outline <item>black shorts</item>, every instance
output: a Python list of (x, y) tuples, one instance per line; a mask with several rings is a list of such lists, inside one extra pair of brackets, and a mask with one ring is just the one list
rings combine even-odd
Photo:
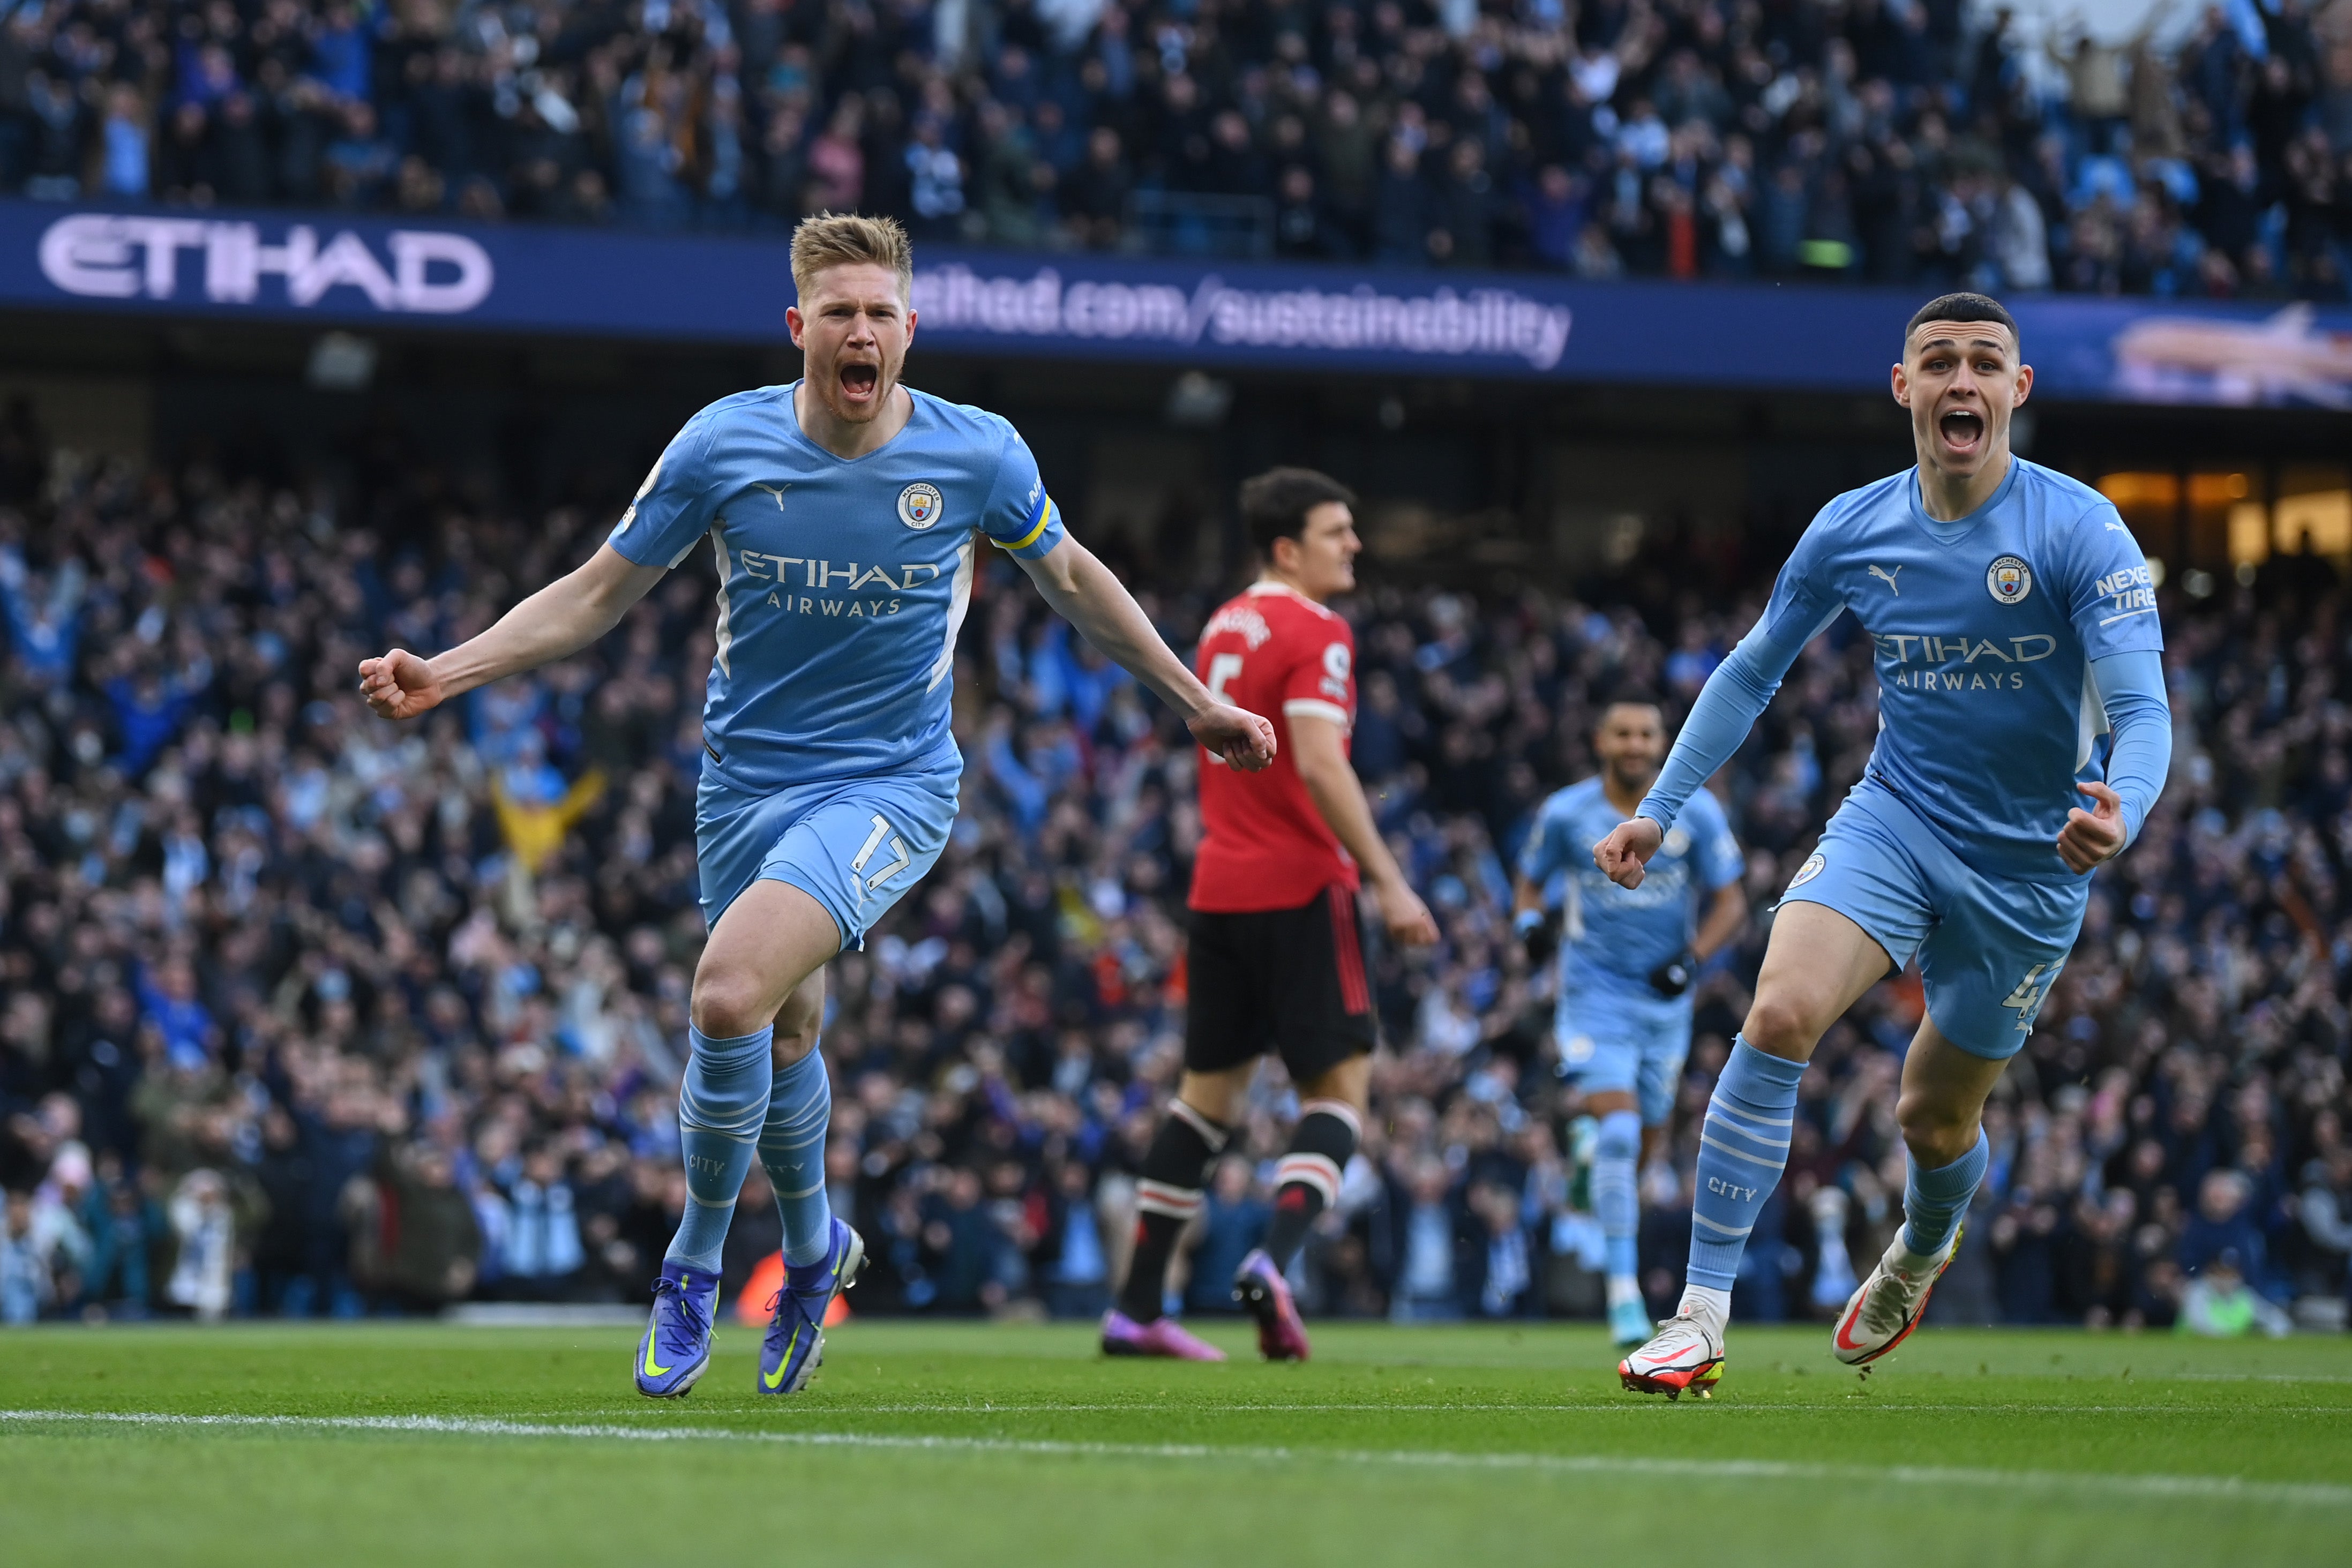
[(1294, 1081), (1311, 1079), (1375, 1048), (1378, 1034), (1368, 987), (1365, 947), (1353, 892), (1336, 883), (1306, 904), (1291, 909), (1249, 912), (1192, 912), (1188, 967), (1189, 1001), (1184, 1061), (1188, 1071), (1214, 1073), (1244, 1065), (1270, 1051), (1278, 1051)]

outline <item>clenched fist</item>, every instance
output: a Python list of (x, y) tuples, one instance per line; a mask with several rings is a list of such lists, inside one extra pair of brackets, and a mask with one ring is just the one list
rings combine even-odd
[(2078, 791), (2091, 799), (2095, 808), (2088, 811), (2078, 806), (2073, 809), (2055, 843), (2062, 859), (2072, 871), (2081, 874), (2121, 852), (2126, 843), (2126, 831), (2120, 797), (2104, 782), (2091, 781), (2077, 783)]
[(362, 694), (371, 708), (380, 716), (395, 720), (413, 718), (437, 706), (445, 694), (428, 662), (405, 650), (394, 648), (380, 658), (364, 659), (359, 666)]
[(1628, 889), (1638, 888), (1645, 875), (1645, 863), (1662, 846), (1664, 831), (1654, 820), (1637, 815), (1615, 828), (1593, 847), (1596, 866), (1612, 882)]
[(1277, 749), (1274, 727), (1263, 716), (1229, 705), (1220, 704), (1188, 723), (1188, 728), (1200, 745), (1242, 772), (1260, 771), (1271, 764)]

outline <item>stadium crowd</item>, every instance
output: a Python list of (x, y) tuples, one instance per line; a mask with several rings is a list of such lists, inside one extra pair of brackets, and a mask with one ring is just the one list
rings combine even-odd
[(1181, 249), (1227, 244), (1304, 258), (1564, 270), (1585, 277), (1802, 276), (1997, 289), (2345, 300), (2352, 243), (2352, 0), (2230, 0), (2159, 51), (2172, 0), (2153, 0), (2141, 35), (2118, 44), (2066, 28), (2028, 48), (2005, 10), (1989, 20), (1953, 0), (0, 0), (0, 192), (228, 204), (278, 202), (397, 213), (776, 231), (808, 211), (855, 209), (902, 216), (918, 235), (1005, 245)]
[[(462, 1300), (641, 1301), (683, 1203), (674, 1103), (701, 921), (692, 895), (699, 689), (713, 652), (709, 565), (698, 557), (590, 653), (397, 729), (361, 707), (353, 667), (382, 645), (448, 646), (593, 547), (604, 519), (568, 507), (529, 521), (389, 476), (358, 509), (189, 462), (175, 469), (56, 460), (22, 407), (0, 423), (0, 1319), (416, 1312)], [(2352, 1232), (2346, 969), (2352, 965), (2352, 624), (2327, 570), (2288, 560), (2252, 587), (2164, 601), (2180, 740), (2177, 775), (2138, 846), (2100, 875), (2084, 939), (1990, 1113), (1995, 1161), (1939, 1310), (1970, 1321), (2280, 1326), (2287, 1304), (2343, 1298)], [(1096, 1313), (1123, 1269), (1137, 1164), (1179, 1067), (1194, 756), (1178, 727), (1066, 631), (1002, 560), (985, 577), (957, 660), (965, 810), (946, 858), (870, 941), (835, 965), (824, 1047), (837, 1080), (828, 1181), (873, 1256), (860, 1312)], [(1611, 692), (1641, 687), (1685, 703), (1754, 612), (1774, 561), (1677, 548), (1578, 598), (1375, 589), (1356, 601), (1363, 687), (1354, 758), (1445, 939), (1431, 953), (1378, 952), (1373, 977), (1385, 1039), (1365, 1143), (1298, 1270), (1311, 1312), (1423, 1319), (1597, 1313), (1601, 1239), (1586, 1195), (1592, 1124), (1551, 1071), (1547, 988), (1511, 942), (1507, 868), (1543, 792), (1588, 772), (1587, 725)], [(1894, 1084), (1920, 992), (1893, 978), (1831, 1032), (1807, 1080), (1790, 1167), (1739, 1281), (1743, 1317), (1802, 1317), (1835, 1308), (1900, 1217)], [(1818, 638), (1719, 786), (1748, 853), (1748, 893), (1767, 912), (1871, 746), (1878, 696), (1867, 643), (1848, 624)], [(1703, 981), (1698, 1037), (1667, 1155), (1643, 1175), (1645, 1285), (1660, 1311), (1679, 1289), (1697, 1118), (1760, 956), (1764, 915)], [(1295, 1103), (1271, 1066), (1198, 1222), (1189, 1306), (1208, 1312), (1255, 1233)], [(778, 1243), (777, 1218), (755, 1168), (727, 1253), (730, 1299)], [(1150, 612), (1181, 647), (1219, 596), (1138, 566)]]

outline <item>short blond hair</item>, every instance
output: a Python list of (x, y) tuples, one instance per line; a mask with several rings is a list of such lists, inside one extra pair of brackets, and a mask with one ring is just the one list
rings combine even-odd
[(798, 294), (806, 298), (815, 277), (826, 268), (841, 265), (867, 264), (888, 267), (898, 275), (902, 298), (910, 296), (913, 272), (911, 242), (904, 227), (893, 218), (825, 212), (805, 218), (794, 228), (790, 244), (791, 269)]

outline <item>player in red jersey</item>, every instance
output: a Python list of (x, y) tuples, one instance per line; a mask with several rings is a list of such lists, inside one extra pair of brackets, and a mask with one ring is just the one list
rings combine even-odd
[(1366, 884), (1392, 940), (1413, 946), (1435, 942), (1436, 925), (1381, 839), (1348, 755), (1356, 700), (1353, 632), (1326, 601), (1353, 588), (1357, 538), (1348, 489), (1311, 470), (1278, 467), (1243, 485), (1240, 509), (1263, 565), (1260, 578), (1211, 617), (1201, 638), (1196, 671), (1213, 694), (1273, 718), (1279, 736), (1275, 763), (1247, 777), (1202, 754), (1199, 797), (1204, 832), (1192, 876), (1186, 1067), (1178, 1094), (1142, 1165), (1134, 1260), (1101, 1334), (1106, 1354), (1222, 1361), (1223, 1355), (1163, 1314), (1166, 1267), (1181, 1230), (1200, 1207), (1208, 1167), (1226, 1144), (1261, 1055), (1278, 1049), (1300, 1097), (1300, 1118), (1278, 1170), (1278, 1192), (1264, 1244), (1242, 1260), (1234, 1293), (1257, 1318), (1261, 1351), (1269, 1360), (1306, 1359), (1309, 1344), (1284, 1277), (1315, 1218), (1332, 1202), (1360, 1134), (1376, 1032), (1355, 895)]

